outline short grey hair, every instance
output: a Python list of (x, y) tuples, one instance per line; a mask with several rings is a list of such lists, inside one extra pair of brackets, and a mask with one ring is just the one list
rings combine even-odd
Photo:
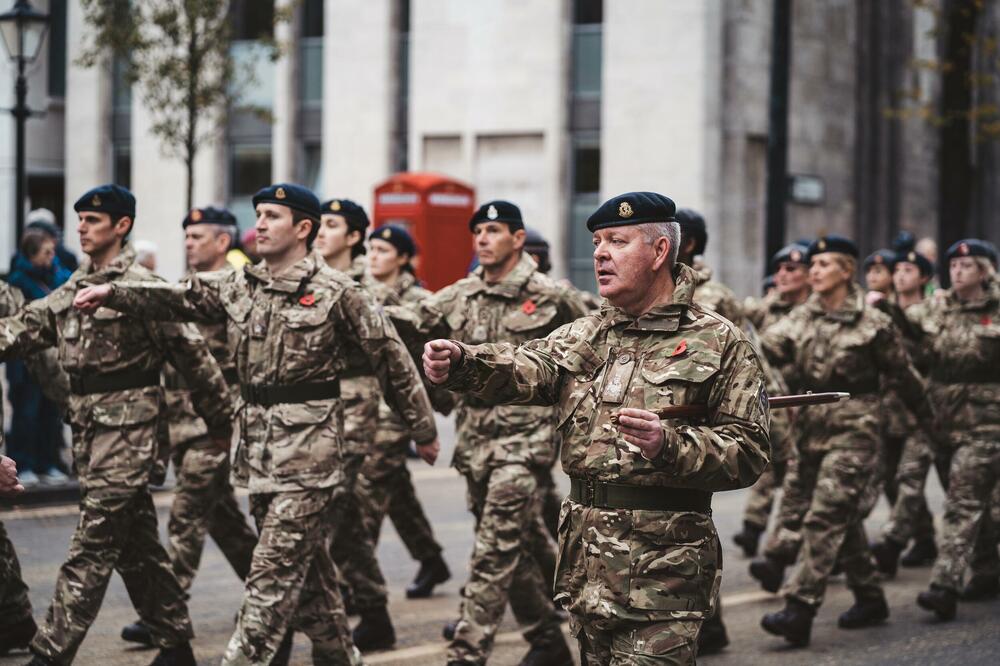
[(675, 221), (668, 222), (654, 222), (641, 224), (639, 227), (646, 241), (652, 246), (660, 237), (665, 237), (669, 240), (670, 248), (668, 254), (668, 267), (671, 271), (676, 263), (680, 247), (681, 235), (680, 225)]
[(233, 249), (236, 245), (239, 235), (238, 226), (233, 225), (209, 223), (209, 224), (204, 225), (210, 227), (213, 233), (213, 237), (217, 238), (220, 234), (225, 234), (229, 236), (230, 240), (228, 249)]

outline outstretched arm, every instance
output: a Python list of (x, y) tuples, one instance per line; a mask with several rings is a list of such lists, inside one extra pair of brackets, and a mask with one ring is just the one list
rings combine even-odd
[(220, 323), (226, 320), (226, 311), (222, 304), (220, 288), (224, 281), (211, 279), (194, 274), (188, 281), (177, 285), (158, 281), (144, 281), (140, 282), (120, 281), (84, 288), (77, 293), (72, 305), (86, 313), (92, 313), (102, 306), (123, 312), (139, 319), (166, 321), (191, 321), (205, 323)]

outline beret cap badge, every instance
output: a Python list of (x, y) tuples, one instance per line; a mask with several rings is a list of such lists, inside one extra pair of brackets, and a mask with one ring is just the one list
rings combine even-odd
[(970, 252), (968, 244), (964, 243), (963, 243), (959, 246), (958, 250), (959, 254), (965, 256), (969, 255)]
[(331, 211), (339, 211), (341, 208), (341, 204), (339, 200), (334, 200), (330, 203), (329, 207)]
[(387, 228), (382, 231), (381, 236), (383, 239), (387, 239), (391, 238), (392, 234), (391, 230)]
[(192, 209), (190, 215), (190, 219), (194, 222), (200, 222), (203, 216), (201, 210), (197, 209)]
[(100, 195), (94, 194), (91, 200), (91, 204), (94, 206), (101, 206), (102, 204), (101, 200), (99, 196)]
[(907, 260), (912, 263), (917, 261), (916, 260), (916, 253), (911, 251), (907, 256)]
[(879, 264), (883, 264), (885, 260), (883, 256), (881, 255), (876, 255), (873, 259), (874, 263)]
[(287, 195), (283, 187), (278, 187), (275, 192), (275, 197), (278, 199), (285, 199)]
[(801, 262), (802, 258), (801, 252), (797, 250), (793, 250), (790, 254), (790, 258), (792, 262), (797, 262), (795, 263)]
[(817, 248), (821, 251), (825, 250), (826, 248), (826, 242), (824, 239), (820, 239), (817, 244)]
[(488, 209), (486, 214), (487, 218), (491, 220), (495, 220), (499, 217), (499, 213), (497, 209), (494, 205), (490, 205)]
[(633, 210), (630, 204), (626, 201), (622, 201), (619, 206), (618, 209), (619, 216), (623, 218), (630, 218), (633, 214)]

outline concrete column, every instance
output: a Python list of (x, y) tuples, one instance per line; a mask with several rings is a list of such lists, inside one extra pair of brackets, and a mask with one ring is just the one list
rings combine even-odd
[[(298, 70), (297, 15), (292, 20), (278, 23), (275, 29), (275, 40), (284, 46), (284, 50), (275, 64), (274, 75), (274, 89), (272, 137), (272, 182), (283, 182), (293, 180), (295, 171), (294, 164), (296, 152), (295, 129), (298, 89), (297, 80)], [(277, 0), (276, 12), (294, 8), (295, 0)]]

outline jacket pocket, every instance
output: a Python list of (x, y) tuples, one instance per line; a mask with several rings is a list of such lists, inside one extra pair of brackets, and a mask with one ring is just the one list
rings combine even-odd
[(342, 444), (340, 423), (342, 423), (341, 404), (339, 400), (318, 400), (299, 403), (281, 403), (272, 408), (271, 436), (267, 445), (270, 461), (270, 474), (278, 480), (305, 479), (318, 480), (327, 477), (342, 465)]
[(128, 401), (94, 404), (90, 411), (91, 424), (88, 430), (89, 440), (89, 474), (111, 482), (129, 485), (145, 482), (152, 466), (160, 435), (158, 424), (160, 405), (153, 396), (139, 395), (134, 400)]
[(721, 354), (711, 350), (696, 350), (678, 358), (648, 359), (643, 362), (640, 373), (645, 384), (644, 391), (644, 409), (654, 410), (676, 405), (685, 405), (707, 400), (710, 383), (720, 371), (721, 363)]

